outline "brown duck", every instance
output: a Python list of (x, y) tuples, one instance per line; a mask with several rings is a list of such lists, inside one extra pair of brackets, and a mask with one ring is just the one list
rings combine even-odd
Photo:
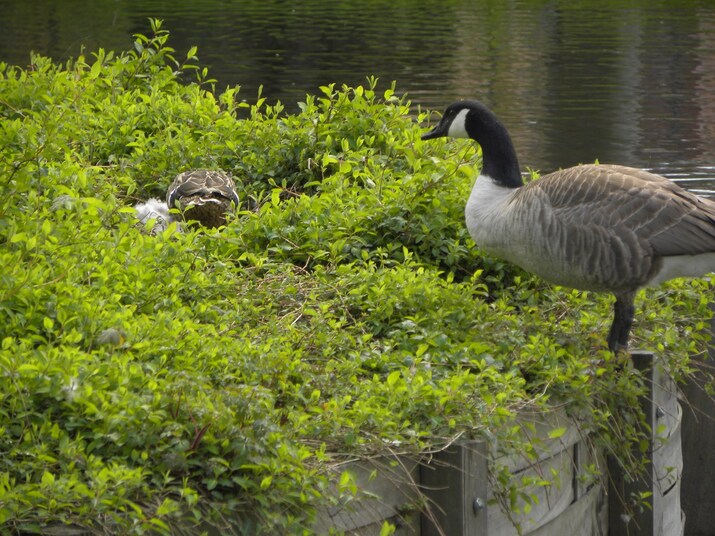
[(186, 221), (195, 221), (208, 228), (215, 228), (226, 224), (226, 214), (238, 206), (239, 200), (233, 180), (229, 174), (219, 170), (196, 169), (181, 173), (176, 177), (167, 192), (166, 199), (167, 205), (171, 208), (178, 208)]

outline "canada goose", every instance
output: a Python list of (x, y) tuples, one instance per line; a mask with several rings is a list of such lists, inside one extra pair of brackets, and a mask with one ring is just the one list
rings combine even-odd
[(178, 208), (185, 212), (184, 217), (188, 220), (195, 220), (204, 226), (211, 228), (218, 227), (226, 223), (226, 213), (238, 205), (239, 201), (232, 178), (225, 172), (211, 170), (198, 169), (179, 173), (167, 191), (166, 201), (169, 208)]
[(154, 225), (150, 232), (153, 235), (158, 233), (164, 231), (173, 220), (168, 207), (165, 203), (155, 198), (151, 198), (144, 203), (140, 202), (135, 205), (136, 216), (140, 223), (136, 225), (143, 227), (151, 219), (155, 220)]
[(660, 176), (637, 169), (615, 165), (581, 165), (557, 171), (524, 185), (514, 147), (507, 129), (484, 104), (474, 101), (462, 101), (449, 105), (438, 125), (422, 136), (423, 141), (440, 137), (472, 138), (482, 147), (483, 168), (474, 185), (465, 210), (467, 228), (474, 241), (486, 252), (505, 259), (553, 283), (578, 289), (610, 292), (615, 295), (614, 318), (607, 338), (610, 351), (626, 350), (634, 313), (634, 298), (638, 289), (645, 286), (654, 286), (675, 277), (698, 277), (715, 270), (715, 202), (698, 197)]

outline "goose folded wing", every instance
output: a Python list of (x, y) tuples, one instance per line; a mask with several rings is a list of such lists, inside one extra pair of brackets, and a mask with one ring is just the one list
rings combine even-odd
[[(641, 241), (648, 244), (656, 256), (692, 255), (715, 251), (715, 203), (697, 196), (681, 188), (665, 178), (640, 170), (619, 166), (580, 166), (549, 175), (532, 184), (539, 187), (546, 195), (554, 213), (561, 222), (570, 225), (600, 228), (611, 233), (633, 234)], [(558, 175), (557, 180), (549, 179)]]
[(690, 195), (670, 199), (661, 209), (650, 232), (649, 240), (655, 253), (660, 256), (695, 255), (710, 252), (715, 252), (715, 203)]

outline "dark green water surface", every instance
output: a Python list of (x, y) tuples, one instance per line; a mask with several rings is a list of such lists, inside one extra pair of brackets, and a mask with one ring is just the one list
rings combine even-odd
[(329, 1), (307, 0), (0, 0), (0, 61), (27, 65), (30, 49), (60, 61), (79, 54), (81, 46), (121, 50), (131, 47), (133, 33), (149, 33), (148, 17), (162, 18), (180, 57), (193, 45), (198, 45), (201, 64), (209, 67), (218, 89), (239, 83), (243, 99), (254, 101), (260, 85), (270, 101), (281, 100), (290, 111), (308, 94), (329, 83), (363, 84), (368, 75), (378, 76), (385, 88), (396, 79), (398, 92), (406, 92), (415, 105), (438, 109), (459, 98), (478, 98), (494, 108), (511, 130), (523, 167), (547, 171), (583, 162), (619, 163), (655, 170), (700, 193), (715, 192), (715, 1), (657, 1), (395, 0)]

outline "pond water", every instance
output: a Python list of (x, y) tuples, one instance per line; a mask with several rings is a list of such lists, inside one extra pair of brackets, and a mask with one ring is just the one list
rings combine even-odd
[(491, 106), (506, 123), (514, 139), (523, 169), (551, 170), (583, 162), (619, 163), (653, 170), (678, 181), (691, 190), (708, 195), (715, 191), (715, 2), (692, 0), (575, 0), (265, 0), (0, 0), (0, 60), (26, 66), (30, 49), (60, 61), (79, 54), (81, 46), (122, 50), (131, 47), (133, 33), (149, 33), (148, 17), (163, 18), (179, 57), (196, 44), (200, 61), (218, 81), (216, 90), (239, 83), (243, 99), (254, 101), (260, 85), (269, 101), (280, 100), (291, 110), (308, 94), (329, 83), (363, 84), (369, 75), (379, 76), (384, 89), (396, 79), (398, 92), (406, 92), (414, 105), (440, 110), (459, 98), (477, 98)]

